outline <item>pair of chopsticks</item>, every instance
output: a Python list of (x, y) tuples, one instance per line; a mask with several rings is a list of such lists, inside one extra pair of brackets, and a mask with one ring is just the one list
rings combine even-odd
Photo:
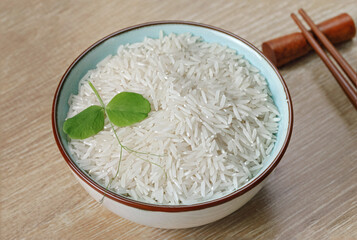
[(355, 108), (357, 109), (357, 93), (356, 89), (357, 85), (357, 74), (348, 63), (340, 54), (327, 38), (318, 28), (315, 24), (303, 9), (299, 9), (299, 13), (302, 17), (307, 23), (310, 27), (313, 32), (339, 65), (345, 73), (349, 79), (346, 79), (343, 75), (329, 58), (320, 46), (311, 33), (307, 30), (294, 13), (291, 14), (291, 16), (302, 32), (302, 33), (311, 46), (319, 56), (328, 68), (343, 90)]

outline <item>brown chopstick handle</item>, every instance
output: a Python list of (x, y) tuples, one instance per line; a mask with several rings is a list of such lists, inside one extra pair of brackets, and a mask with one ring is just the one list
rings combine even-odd
[(333, 63), (327, 56), (316, 40), (314, 38), (311, 32), (307, 31), (303, 25), (294, 13), (292, 13), (291, 16), (302, 32), (302, 33), (305, 38), (313, 48), (318, 55), (319, 55), (321, 59), (325, 64), (333, 75), (336, 80), (346, 94), (349, 99), (355, 108), (356, 110), (357, 108), (357, 92), (349, 82), (341, 73), (338, 69)]
[[(275, 66), (279, 67), (287, 63), (300, 57), (305, 55), (312, 50), (309, 44), (301, 33), (294, 33), (284, 36), (267, 41), (262, 44), (262, 50), (265, 56), (272, 61)], [(356, 29), (355, 24), (351, 16), (346, 13), (344, 13), (332, 18), (327, 20), (317, 25), (318, 27), (330, 41), (334, 44), (340, 43), (352, 39), (356, 34)]]
[(325, 48), (329, 51), (332, 56), (340, 66), (342, 69), (351, 80), (354, 86), (356, 87), (357, 85), (357, 74), (352, 68), (350, 65), (336, 49), (328, 39), (319, 29), (303, 9), (299, 9), (299, 11), (298, 11), (303, 18), (310, 27), (315, 36), (318, 38)]

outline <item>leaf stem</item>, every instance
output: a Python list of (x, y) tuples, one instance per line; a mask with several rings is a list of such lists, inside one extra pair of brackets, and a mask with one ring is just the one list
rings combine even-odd
[[(134, 153), (135, 156), (142, 160), (150, 163), (161, 168), (165, 174), (166, 180), (167, 178), (167, 174), (163, 167), (156, 163), (152, 162), (137, 155), (135, 154), (143, 154), (161, 157), (164, 155), (160, 155), (142, 152), (136, 151), (122, 144), (115, 130), (114, 124), (109, 120), (110, 125), (112, 129), (116, 139), (118, 142), (120, 146), (120, 153), (118, 167), (115, 175), (108, 183), (106, 187), (106, 190), (108, 190), (112, 182), (116, 179), (119, 174), (120, 165), (122, 160), (123, 150), (123, 149), (127, 151), (128, 152)], [(105, 105), (98, 92), (94, 86), (89, 80), (88, 82), (91, 88), (95, 94), (100, 103), (104, 110), (106, 115), (108, 116)], [(102, 204), (106, 195), (104, 192), (102, 199), (100, 201), (101, 205)]]
[(135, 153), (134, 151), (134, 155), (138, 158), (142, 160), (158, 167), (161, 168), (162, 172), (163, 171), (165, 175), (165, 180), (167, 180), (167, 174), (165, 170), (162, 166), (147, 159), (145, 159), (135, 154)]
[(126, 147), (123, 145), (122, 144), (115, 130), (113, 123), (109, 120), (109, 122), (116, 138), (120, 146), (120, 147), (125, 149)]
[[(120, 151), (120, 155), (117, 170), (115, 176), (112, 178), (111, 179), (108, 183), (106, 187), (106, 189), (107, 191), (109, 187), (116, 177), (118, 176), (121, 162), (123, 153), (122, 154), (123, 148), (121, 145)], [(101, 200), (100, 201), (101, 205), (102, 204), (106, 195), (105, 193), (104, 193)]]
[(166, 155), (162, 154), (163, 155), (158, 154), (154, 154), (147, 152), (140, 152), (132, 149), (126, 146), (124, 146), (124, 148), (126, 151), (136, 153), (136, 154), (149, 155), (157, 157), (163, 157)]
[(105, 105), (98, 92), (94, 86), (89, 80), (88, 82), (91, 88), (95, 94), (99, 101), (102, 107), (105, 109)]

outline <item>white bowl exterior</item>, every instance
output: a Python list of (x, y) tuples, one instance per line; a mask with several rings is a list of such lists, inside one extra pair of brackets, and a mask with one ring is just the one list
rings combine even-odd
[[(195, 227), (207, 224), (218, 220), (236, 211), (257, 194), (262, 187), (266, 179), (249, 191), (238, 197), (219, 205), (198, 210), (179, 212), (165, 212), (144, 210), (128, 206), (119, 202), (113, 200), (108, 197), (104, 198), (103, 205), (112, 212), (131, 221), (144, 225), (157, 228), (174, 229)], [(103, 195), (95, 190), (75, 174), (74, 175), (79, 182), (88, 193), (92, 197), (98, 202), (102, 199)]]

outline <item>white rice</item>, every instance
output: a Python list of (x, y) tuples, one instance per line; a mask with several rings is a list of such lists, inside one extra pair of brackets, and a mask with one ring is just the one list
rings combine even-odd
[[(228, 194), (248, 182), (261, 168), (266, 157), (273, 149), (278, 127), (279, 113), (271, 98), (267, 83), (257, 68), (250, 65), (242, 55), (237, 55), (236, 51), (215, 43), (204, 42), (198, 37), (187, 34), (164, 36), (162, 32), (159, 39), (146, 39), (142, 42), (124, 46), (120, 46), (115, 56), (109, 56), (99, 63), (96, 69), (89, 71), (81, 81), (78, 95), (71, 96), (68, 117), (72, 117), (89, 106), (100, 104), (86, 81), (90, 80), (97, 89), (106, 104), (119, 92), (126, 91), (140, 93), (151, 102), (152, 109), (148, 118), (131, 126), (116, 129), (118, 136), (124, 145), (139, 152), (147, 152), (161, 156), (130, 154), (124, 150), (119, 175), (111, 182), (110, 190), (140, 201), (161, 204), (190, 204), (210, 200)], [(120, 148), (106, 119), (105, 129), (94, 136), (84, 140), (71, 140), (70, 149), (77, 158), (76, 163), (96, 181), (105, 187), (116, 174), (120, 153)], [(161, 168), (149, 162), (158, 164)]]

